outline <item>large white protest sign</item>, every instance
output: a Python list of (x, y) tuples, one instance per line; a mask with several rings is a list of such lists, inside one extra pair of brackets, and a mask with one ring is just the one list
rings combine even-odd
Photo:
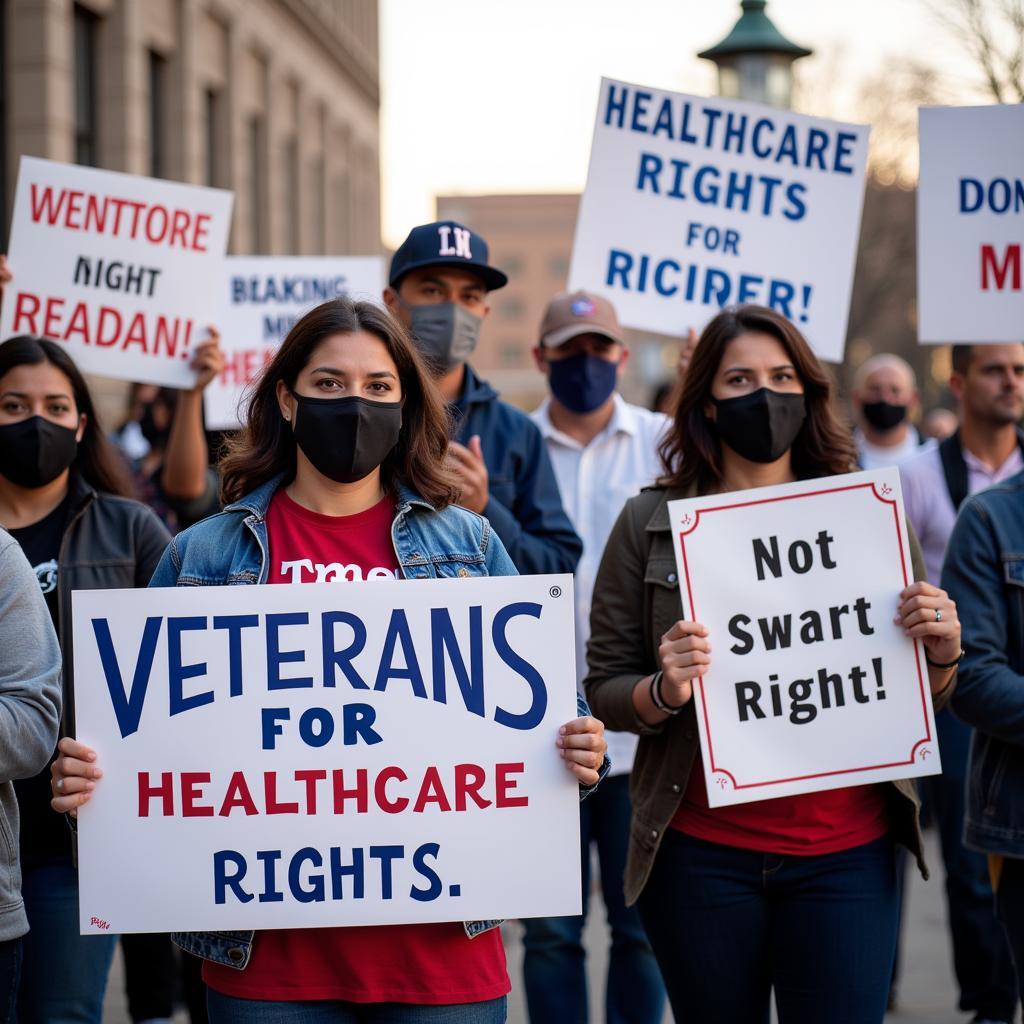
[(670, 507), (685, 618), (703, 623), (709, 630), (712, 666), (693, 688), (709, 804), (718, 806), (937, 773), (941, 769), (923, 650), (893, 623), (900, 593), (913, 579), (898, 471), (891, 469), (671, 502)]
[(1024, 286), (1022, 264), (1024, 237), (1024, 104), (960, 108), (923, 108), (919, 111), (920, 165), (917, 211), (918, 233), (918, 306), (919, 340), (923, 343), (989, 343), (1018, 342), (1024, 339)]
[(602, 79), (588, 177), (579, 212), (569, 286), (594, 290), (612, 299), (625, 326), (677, 335), (703, 324), (727, 304), (756, 303), (773, 307), (799, 325), (821, 359), (842, 360), (862, 203), (868, 129), (746, 102), (696, 97)]
[(42, 336), (64, 343), (81, 370), (111, 377), (179, 387), (189, 387), (196, 377), (189, 365), (194, 349), (218, 318), (223, 262), (231, 217), (232, 193), (22, 156), (20, 164), (9, 246), (13, 282), (6, 288), (0, 319), (0, 339), (21, 333)]
[(205, 390), (205, 418), (208, 429), (234, 429), (240, 425), (239, 406), (245, 389), (273, 356), (285, 336), (297, 320), (312, 307), (330, 299), (343, 296), (380, 302), (384, 279), (383, 259), (379, 257), (228, 257), (225, 262), (225, 282), (219, 324), (225, 360), (224, 370)]
[(576, 716), (572, 580), (568, 575), (496, 578), (78, 592), (73, 597), (77, 737), (96, 749), (105, 775), (79, 819), (80, 922), (83, 933), (391, 924), (580, 913), (578, 788), (555, 747), (559, 726)]

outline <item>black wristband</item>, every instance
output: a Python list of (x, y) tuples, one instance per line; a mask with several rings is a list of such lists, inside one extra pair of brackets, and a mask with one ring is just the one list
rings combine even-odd
[(663, 672), (659, 669), (652, 677), (650, 685), (650, 695), (652, 702), (658, 710), (669, 715), (675, 715), (680, 713), (686, 705), (671, 705), (666, 702), (661, 691), (661, 684), (663, 676)]
[(942, 670), (949, 670), (957, 667), (963, 659), (965, 655), (965, 651), (962, 647), (959, 654), (955, 660), (947, 663), (938, 663), (933, 661), (928, 655), (926, 650), (925, 654), (926, 663), (931, 667)]

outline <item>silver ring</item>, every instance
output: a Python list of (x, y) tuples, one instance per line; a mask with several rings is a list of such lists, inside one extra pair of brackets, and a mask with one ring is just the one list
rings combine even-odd
[(942, 617), (940, 609), (935, 609), (935, 621), (940, 622)]

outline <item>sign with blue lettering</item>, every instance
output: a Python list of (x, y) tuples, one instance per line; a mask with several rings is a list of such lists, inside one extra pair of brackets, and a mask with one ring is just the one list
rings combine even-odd
[(237, 257), (225, 259), (225, 282), (220, 327), (225, 360), (224, 370), (206, 389), (204, 399), (206, 425), (208, 429), (236, 429), (241, 423), (240, 406), (244, 399), (245, 390), (275, 353), (286, 334), (305, 312), (329, 299), (343, 297), (380, 302), (384, 281), (383, 259), (379, 257)]
[(868, 129), (746, 102), (697, 97), (602, 79), (588, 178), (579, 210), (569, 286), (601, 292), (615, 303), (621, 322), (630, 327), (677, 336), (702, 325), (724, 306), (754, 302), (776, 309), (800, 327), (820, 359), (842, 361), (862, 205)]
[(893, 468), (670, 502), (669, 508), (675, 544), (684, 619), (705, 625), (712, 650), (710, 667), (692, 686), (708, 802), (715, 807), (933, 774), (941, 771), (928, 676), (922, 647), (893, 622), (901, 592), (914, 581), (898, 471)]
[(919, 111), (920, 173), (917, 197), (918, 251), (918, 309), (919, 341), (924, 344), (1020, 342), (1024, 333), (1024, 272), (1021, 265), (1024, 240), (1024, 105), (1010, 104), (979, 107), (923, 108)]
[(555, 746), (559, 727), (576, 716), (572, 577), (552, 575), (353, 583), (75, 592), (73, 599), (77, 736), (96, 750), (105, 775), (79, 818), (80, 925), (83, 933), (319, 927), (572, 915), (581, 912), (578, 787)]

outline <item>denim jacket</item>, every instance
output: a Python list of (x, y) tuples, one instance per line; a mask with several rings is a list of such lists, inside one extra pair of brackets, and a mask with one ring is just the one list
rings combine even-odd
[(941, 584), (957, 603), (965, 652), (952, 705), (956, 715), (975, 728), (971, 743), (964, 842), (977, 849), (1010, 857), (1024, 857), (1024, 472), (969, 498), (962, 506), (948, 546)]
[[(166, 549), (149, 585), (155, 587), (259, 584), (267, 581), (270, 566), (266, 514), (272, 497), (284, 479), (278, 476), (218, 513), (178, 534)], [(439, 512), (413, 492), (399, 484), (391, 537), (404, 579), (518, 575), (515, 566), (486, 518), (454, 505)], [(249, 964), (254, 931), (228, 932), (178, 933), (172, 936), (182, 948), (198, 956), (241, 970)], [(500, 920), (465, 922), (466, 935), (471, 939), (502, 924)], [(578, 715), (589, 715), (589, 707), (578, 697)], [(602, 779), (611, 765), (606, 758), (600, 772)], [(596, 787), (581, 787), (581, 799)]]

